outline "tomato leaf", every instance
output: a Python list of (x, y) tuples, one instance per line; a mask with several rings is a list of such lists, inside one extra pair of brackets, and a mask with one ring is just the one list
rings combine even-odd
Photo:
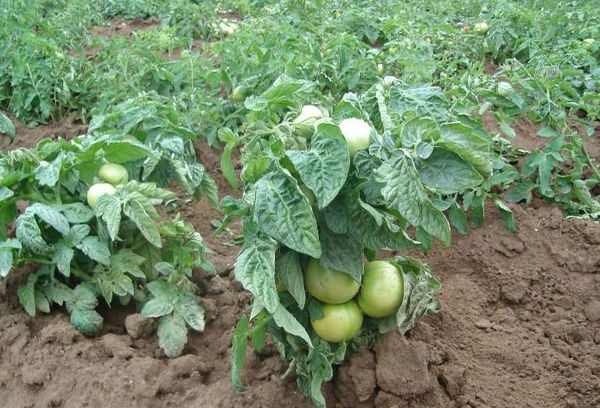
[(98, 236), (87, 236), (78, 244), (75, 246), (79, 249), (90, 258), (103, 265), (108, 266), (110, 265), (110, 259), (111, 255), (107, 245), (103, 242), (99, 240)]
[(317, 225), (313, 212), (308, 201), (300, 190), (295, 180), (279, 170), (267, 174), (256, 183), (256, 191), (254, 219), (261, 230), (290, 248), (318, 259), (321, 254), (321, 249), (318, 236)]
[(460, 123), (449, 123), (441, 126), (440, 131), (440, 138), (437, 142), (437, 144), (457, 154), (470, 164), (484, 177), (489, 177), (492, 173), (492, 165), (490, 141), (483, 137), (468, 126)]
[(417, 161), (417, 168), (420, 179), (424, 185), (430, 188), (440, 190), (446, 193), (450, 193), (461, 192), (465, 190), (479, 186), (485, 180), (471, 165), (466, 162), (458, 155), (442, 148), (434, 148), (430, 156), (426, 159)]
[(177, 357), (181, 354), (187, 341), (187, 335), (188, 331), (186, 327), (185, 322), (181, 316), (170, 314), (160, 318), (157, 332), (159, 340), (159, 346), (164, 350), (166, 357)]
[(245, 244), (235, 263), (234, 273), (237, 280), (242, 284), (244, 288), (252, 293), (270, 313), (274, 313), (279, 305), (279, 297), (276, 289), (275, 274), (275, 246), (273, 242), (260, 239), (256, 239)]
[(468, 231), (468, 225), (466, 213), (464, 211), (455, 201), (453, 203), (448, 214), (448, 217), (451, 224), (458, 230), (460, 234), (465, 235)]
[(49, 251), (49, 247), (42, 237), (40, 229), (34, 217), (33, 213), (25, 211), (16, 221), (16, 238), (22, 243), (23, 247), (37, 254), (44, 254)]
[(323, 267), (330, 268), (343, 272), (351, 276), (355, 280), (360, 283), (364, 272), (364, 268), (362, 256), (363, 250), (362, 246), (358, 243), (348, 234), (334, 234), (324, 222), (320, 229), (320, 234), (322, 249), (322, 255), (320, 259), (320, 263)]
[(102, 326), (103, 320), (101, 316), (94, 310), (98, 303), (95, 294), (87, 284), (79, 284), (72, 292), (72, 297), (66, 303), (67, 309), (71, 315), (71, 322), (75, 328), (85, 335), (93, 335), (97, 333)]
[(294, 298), (302, 310), (305, 304), (306, 296), (304, 284), (304, 277), (299, 258), (298, 253), (293, 251), (287, 251), (277, 257), (275, 263), (275, 267), (277, 275), (286, 288)]
[(390, 260), (403, 272), (404, 280), (404, 294), (403, 301), (396, 315), (396, 321), (399, 331), (403, 334), (410, 330), (424, 315), (432, 313), (436, 313), (441, 307), (439, 302), (435, 296), (442, 286), (437, 279), (432, 276), (427, 265), (411, 257), (397, 257)]
[(326, 207), (335, 197), (344, 185), (350, 166), (350, 159), (346, 142), (338, 126), (330, 123), (322, 123), (317, 126), (311, 141), (310, 150), (289, 150), (287, 155), (300, 175), (303, 183), (314, 192), (320, 209)]
[(283, 329), (288, 333), (302, 338), (306, 342), (309, 347), (313, 347), (312, 343), (309, 336), (304, 327), (282, 304), (279, 304), (276, 310), (273, 314), (273, 319), (277, 326), (281, 327)]
[(234, 329), (234, 335), (232, 341), (231, 377), (233, 386), (237, 391), (242, 392), (246, 391), (247, 388), (241, 382), (241, 375), (244, 368), (247, 349), (248, 337), (248, 325), (249, 323), (247, 315), (242, 317)]
[(507, 229), (513, 233), (517, 233), (518, 229), (515, 223), (513, 213), (512, 211), (505, 203), (498, 199), (497, 198), (494, 202), (499, 212), (500, 217)]
[(157, 247), (162, 247), (160, 234), (158, 228), (148, 213), (145, 207), (137, 200), (133, 199), (126, 202), (123, 207), (123, 212), (128, 218), (132, 220), (145, 238), (152, 244)]
[(417, 171), (412, 160), (404, 152), (399, 152), (386, 160), (376, 172), (376, 180), (384, 184), (381, 193), (387, 205), (398, 210), (401, 215), (413, 225), (421, 227), (449, 246), (451, 237), (449, 224), (443, 213), (432, 204), (427, 195), (425, 188), (419, 180)]
[(9, 138), (11, 142), (13, 142), (16, 136), (16, 130), (14, 125), (12, 122), (4, 113), (0, 112), (0, 133), (5, 134)]

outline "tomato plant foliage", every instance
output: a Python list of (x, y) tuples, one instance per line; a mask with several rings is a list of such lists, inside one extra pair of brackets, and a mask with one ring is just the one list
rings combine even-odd
[[(97, 172), (104, 162), (116, 162), (140, 171), (130, 174), (143, 175), (146, 161), (166, 154), (151, 145), (124, 140), (120, 137), (110, 137), (106, 135), (94, 137), (86, 135), (70, 141), (45, 139), (32, 149), (22, 148), (0, 154), (0, 278), (7, 278), (12, 271), (28, 264), (36, 265), (34, 270), (27, 274), (26, 282), (18, 288), (18, 297), (26, 312), (33, 317), (39, 312), (48, 313), (53, 305), (66, 306), (74, 326), (83, 334), (92, 335), (100, 331), (104, 319), (96, 310), (99, 298), (110, 306), (116, 301), (125, 304), (133, 302), (145, 317), (159, 318), (158, 332), (160, 345), (168, 356), (180, 355), (186, 342), (188, 327), (198, 331), (204, 329), (204, 311), (195, 298), (195, 286), (190, 280), (193, 266), (213, 270), (206, 257), (206, 248), (201, 236), (177, 215), (171, 214), (176, 202), (175, 194), (159, 187), (153, 182), (138, 181), (140, 177), (110, 189), (111, 194), (94, 195), (94, 209), (86, 205), (86, 196), (91, 185), (98, 186)], [(17, 204), (22, 201), (29, 203), (21, 212), (17, 208)]]
[[(439, 284), (424, 265), (409, 257), (389, 260), (402, 272), (405, 283), (402, 304), (392, 316), (382, 319), (367, 319), (357, 338), (339, 343), (329, 343), (319, 338), (307, 322), (323, 318), (322, 305), (305, 292), (303, 270), (317, 258), (322, 266), (343, 272), (360, 284), (364, 270), (365, 253), (370, 257), (378, 250), (428, 249), (433, 238), (450, 245), (452, 224), (463, 224), (456, 219), (466, 219), (465, 195), (480, 196), (484, 183), (493, 173), (492, 140), (477, 123), (452, 111), (444, 94), (439, 88), (422, 85), (409, 85), (390, 76), (361, 95), (347, 94), (335, 107), (330, 118), (325, 117), (314, 123), (314, 133), (309, 140), (295, 133), (286, 116), (281, 123), (256, 120), (254, 130), (271, 126), (272, 132), (253, 133), (252, 123), (247, 134), (230, 136), (231, 143), (247, 142), (242, 152), (244, 195), (241, 200), (225, 199), (226, 223), (234, 217), (241, 217), (243, 222), (243, 246), (235, 265), (235, 277), (255, 296), (250, 320), (243, 319), (235, 332), (233, 382), (240, 388), (239, 374), (246, 343), (240, 338), (270, 335), (282, 356), (291, 361), (290, 368), (298, 374), (300, 388), (319, 405), (325, 404), (319, 385), (331, 378), (332, 365), (341, 362), (358, 344), (394, 328), (406, 333), (423, 315), (436, 311), (439, 306), (435, 297)], [(284, 91), (283, 84), (292, 79), (281, 79), (260, 98), (262, 107), (275, 113), (299, 106), (303, 98), (302, 87), (289, 85)], [(352, 158), (347, 140), (340, 131), (339, 122), (348, 118), (362, 119), (371, 127), (369, 148), (356, 151)], [(306, 187), (316, 196), (316, 204), (311, 206)], [(275, 285), (280, 280), (288, 290), (280, 294)]]

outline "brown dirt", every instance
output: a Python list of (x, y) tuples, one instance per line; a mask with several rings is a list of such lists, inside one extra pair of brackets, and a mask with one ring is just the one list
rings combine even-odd
[[(559, 210), (545, 205), (538, 209), (515, 206), (514, 211), (520, 230), (516, 236), (507, 231), (491, 208), (484, 227), (470, 232), (467, 237), (455, 236), (452, 248), (437, 247), (425, 258), (444, 285), (441, 295), (442, 312), (423, 321), (406, 337), (391, 333), (372, 351), (362, 350), (338, 371), (334, 383), (325, 387), (330, 407), (420, 407), (600, 407), (600, 224), (564, 219)], [(235, 393), (229, 382), (230, 341), (234, 324), (247, 307), (249, 297), (232, 278), (231, 268), (237, 248), (221, 244), (223, 239), (213, 239), (210, 220), (219, 216), (203, 199), (185, 206), (183, 212), (215, 249), (211, 256), (218, 269), (217, 277), (198, 272), (194, 275), (209, 320), (204, 334), (192, 333), (184, 356), (169, 361), (161, 354), (155, 334), (143, 336), (144, 328), (136, 317), (125, 319), (130, 310), (114, 309), (107, 314), (104, 332), (96, 338), (84, 338), (71, 327), (63, 310), (31, 320), (16, 304), (14, 296), (0, 304), (0, 398), (7, 407), (188, 407), (311, 407), (311, 403), (298, 392), (294, 381), (279, 379), (286, 367), (276, 354), (249, 355), (244, 380), (251, 388), (246, 394)], [(225, 192), (232, 193), (218, 172), (218, 154), (199, 142), (198, 155)]]
[[(517, 119), (517, 123), (511, 126), (515, 132), (516, 135), (514, 139), (504, 136), (508, 140), (516, 147), (529, 151), (532, 151), (538, 149), (542, 149), (549, 139), (537, 136), (536, 133), (543, 127), (539, 124), (535, 124), (522, 117)], [(493, 115), (489, 112), (486, 112), (483, 116), (483, 125), (485, 130), (490, 133), (501, 133), (497, 122)]]
[(151, 17), (147, 19), (135, 18), (136, 19), (127, 20), (120, 18), (115, 18), (108, 20), (106, 26), (95, 27), (90, 30), (91, 35), (108, 38), (119, 36), (128, 36), (137, 31), (145, 31), (160, 25), (162, 21), (157, 17)]
[(32, 128), (26, 126), (17, 120), (12, 119), (16, 129), (16, 138), (14, 144), (8, 144), (6, 138), (0, 138), (0, 150), (10, 150), (22, 147), (33, 147), (41, 140), (45, 138), (55, 138), (62, 137), (68, 140), (79, 135), (85, 134), (87, 130), (87, 125), (82, 123), (74, 116), (71, 116), (60, 122), (53, 121), (46, 125), (42, 125)]
[(226, 12), (218, 12), (217, 14), (221, 19), (225, 19), (236, 20), (240, 21), (244, 19), (244, 17), (240, 14), (233, 11), (228, 11)]

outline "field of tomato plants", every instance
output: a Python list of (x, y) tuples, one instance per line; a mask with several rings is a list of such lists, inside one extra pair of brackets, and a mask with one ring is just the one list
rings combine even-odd
[(600, 7), (585, 0), (404, 1), (242, 0), (201, 1), (115, 0), (0, 0), (0, 399), (6, 407), (307, 407), (331, 408), (454, 407), (592, 407), (600, 405)]

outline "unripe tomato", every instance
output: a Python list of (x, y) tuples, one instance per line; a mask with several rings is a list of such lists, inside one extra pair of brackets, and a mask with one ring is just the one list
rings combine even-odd
[(314, 124), (319, 120), (323, 118), (329, 116), (327, 112), (314, 105), (306, 105), (303, 106), (299, 115), (293, 121), (294, 126), (294, 130), (298, 135), (306, 138), (310, 138), (314, 132)]
[(101, 166), (99, 170), (98, 175), (101, 179), (113, 185), (124, 184), (128, 182), (129, 178), (128, 173), (125, 167), (119, 164), (113, 163), (109, 163)]
[(371, 128), (369, 124), (363, 120), (355, 118), (349, 118), (341, 121), (339, 125), (342, 134), (347, 141), (350, 157), (353, 157), (358, 150), (366, 149), (370, 144), (370, 138)]
[(322, 309), (324, 315), (322, 319), (316, 320), (311, 320), (311, 325), (319, 337), (330, 342), (339, 342), (345, 340), (350, 340), (358, 334), (362, 326), (363, 320), (363, 315), (360, 309), (354, 300), (340, 304), (323, 304)]
[(321, 266), (318, 260), (314, 259), (310, 259), (306, 267), (305, 280), (305, 285), (309, 293), (317, 299), (329, 304), (338, 304), (346, 302), (354, 297), (360, 288), (360, 284), (349, 275), (345, 273)]
[(242, 85), (237, 85), (233, 90), (231, 95), (231, 99), (234, 101), (239, 102), (243, 102), (246, 98), (248, 91), (246, 87)]
[(485, 22), (477, 22), (474, 27), (474, 31), (481, 34), (485, 34), (489, 29), (489, 27), (487, 23)]
[(515, 91), (511, 84), (503, 81), (498, 83), (497, 87), (498, 91), (499, 94), (505, 97), (509, 97), (513, 95)]
[(88, 189), (87, 196), (87, 202), (91, 208), (95, 208), (97, 204), (98, 200), (101, 196), (106, 194), (113, 195), (117, 192), (113, 185), (106, 183), (98, 183), (93, 185)]
[(401, 304), (403, 299), (404, 289), (404, 282), (402, 274), (395, 266), (390, 263), (383, 261), (373, 261), (365, 265), (365, 272), (362, 278), (362, 285), (357, 300), (360, 307), (363, 313), (371, 317), (378, 318), (386, 317), (395, 313)]

